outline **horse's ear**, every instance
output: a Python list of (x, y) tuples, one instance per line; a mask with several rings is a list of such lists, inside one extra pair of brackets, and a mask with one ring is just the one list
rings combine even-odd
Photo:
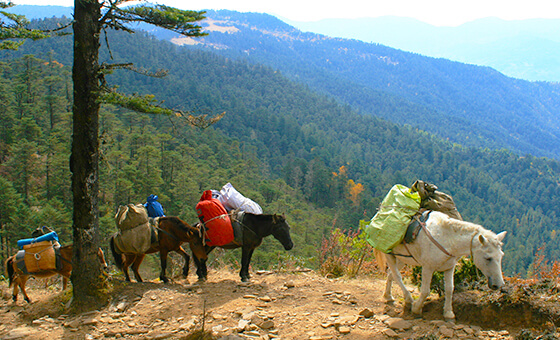
[(507, 233), (507, 231), (503, 231), (498, 234), (497, 235), (497, 239), (501, 242), (502, 242)]
[(482, 245), (486, 244), (484, 243), (487, 242), (486, 238), (482, 235), (479, 235), (479, 240)]

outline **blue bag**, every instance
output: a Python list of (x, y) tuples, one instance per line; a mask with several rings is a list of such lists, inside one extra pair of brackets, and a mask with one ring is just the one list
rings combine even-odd
[(147, 199), (147, 201), (144, 205), (146, 208), (149, 217), (153, 218), (165, 216), (164, 213), (162, 205), (157, 201), (158, 197), (159, 196), (151, 194)]
[(19, 248), (23, 248), (24, 245), (45, 241), (59, 241), (57, 233), (54, 231), (51, 232), (36, 238), (22, 239), (17, 241), (17, 244)]

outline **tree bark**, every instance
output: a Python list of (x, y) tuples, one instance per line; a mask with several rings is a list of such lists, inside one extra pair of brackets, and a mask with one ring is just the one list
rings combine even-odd
[(98, 167), (99, 153), (98, 140), (99, 118), (99, 66), (98, 62), (101, 8), (97, 0), (74, 0), (74, 60), (72, 77), (74, 82), (72, 152), (70, 162), (70, 168), (72, 172), (73, 214), (73, 238), (74, 242), (73, 271), (71, 275), (74, 297), (74, 305), (78, 307), (88, 306), (99, 300), (107, 283), (97, 256), (97, 251), (99, 246)]

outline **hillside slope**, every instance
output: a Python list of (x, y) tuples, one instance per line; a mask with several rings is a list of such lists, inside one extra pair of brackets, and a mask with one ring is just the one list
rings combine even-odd
[(370, 44), (354, 40), (337, 39), (310, 33), (304, 33), (269, 15), (224, 11), (211, 11), (207, 14), (210, 19), (206, 24), (209, 36), (199, 40), (185, 39), (169, 36), (160, 37), (195, 48), (209, 49), (224, 56), (241, 58), (268, 65), (281, 71), (291, 78), (304, 83), (321, 92), (327, 93), (340, 101), (351, 105), (363, 113), (376, 115), (400, 124), (409, 124), (467, 146), (488, 147), (496, 149), (506, 148), (523, 154), (530, 153), (539, 156), (560, 157), (560, 118), (555, 114), (560, 106), (560, 86), (547, 83), (535, 83), (509, 78), (489, 68), (464, 64), (443, 59), (435, 59), (401, 51), (377, 44)]
[[(381, 45), (361, 42), (356, 40), (336, 39), (312, 33), (304, 33), (270, 15), (224, 11), (209, 11), (206, 30), (213, 33), (201, 40), (178, 39), (176, 35), (156, 30), (151, 32), (161, 38), (198, 48), (208, 48), (227, 57), (247, 58), (253, 62), (266, 64), (297, 80), (352, 106), (363, 113), (372, 114), (402, 124), (409, 124), (466, 146), (487, 147), (494, 149), (509, 149), (521, 154), (529, 153), (538, 156), (560, 158), (560, 119), (556, 113), (560, 108), (560, 84), (535, 83), (509, 78), (487, 67), (481, 67), (427, 57), (401, 51)], [(522, 62), (531, 64), (552, 54), (546, 39), (556, 46), (558, 39), (550, 33), (555, 21), (508, 22), (497, 25), (493, 18), (452, 28), (443, 32), (423, 23), (406, 21), (414, 29), (409, 36), (399, 37), (406, 40), (423, 41), (411, 37), (424, 31), (429, 36), (437, 35), (437, 44), (423, 42), (425, 48), (442, 44), (454, 44), (457, 54), (471, 54), (474, 59), (517, 65), (512, 53), (504, 55), (504, 46), (511, 45), (526, 49), (531, 46)], [(37, 17), (36, 6), (17, 6), (10, 11)], [(69, 7), (43, 6), (41, 10), (67, 15)], [(372, 24), (366, 20), (357, 21), (359, 28), (372, 26), (379, 31), (379, 25), (389, 25), (383, 17), (380, 24)], [(473, 44), (485, 46), (481, 53), (472, 48)], [(527, 30), (540, 39), (522, 35)], [(490, 35), (491, 27), (502, 27)], [(511, 37), (517, 31), (521, 37)]]

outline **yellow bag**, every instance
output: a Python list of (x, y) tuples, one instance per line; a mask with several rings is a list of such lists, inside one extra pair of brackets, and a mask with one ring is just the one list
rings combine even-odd
[(51, 270), (56, 270), (56, 256), (54, 246), (52, 241), (44, 241), (40, 242), (33, 243), (23, 246), (23, 248), (25, 251), (24, 260), (26, 268), (29, 273), (34, 273)]

